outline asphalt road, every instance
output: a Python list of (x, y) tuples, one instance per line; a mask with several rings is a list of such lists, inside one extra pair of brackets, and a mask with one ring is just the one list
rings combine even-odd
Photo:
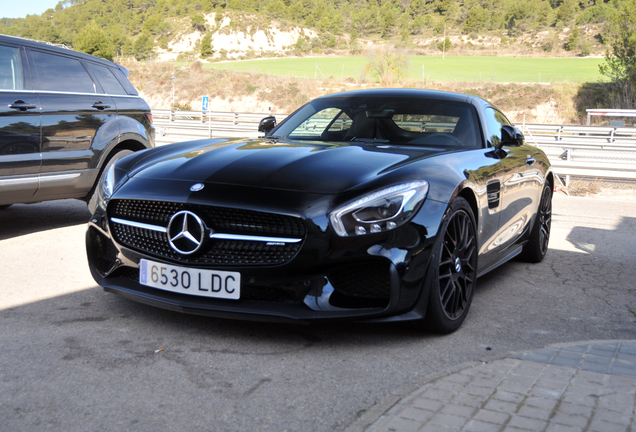
[(555, 343), (602, 339), (636, 339), (636, 202), (560, 197), (555, 197), (552, 241), (546, 261), (535, 266), (514, 261), (480, 279), (470, 314), (459, 332), (443, 337), (420, 332), (407, 325), (338, 324), (303, 326), (255, 323), (183, 315), (141, 305), (103, 291), (94, 283), (87, 268), (84, 245), (85, 223), (90, 215), (82, 202), (69, 200), (33, 205), (17, 205), (0, 212), (0, 430), (59, 431), (111, 430), (310, 431), (343, 431), (358, 415), (398, 387), (424, 376), (464, 362), (497, 357), (509, 351), (528, 350)]

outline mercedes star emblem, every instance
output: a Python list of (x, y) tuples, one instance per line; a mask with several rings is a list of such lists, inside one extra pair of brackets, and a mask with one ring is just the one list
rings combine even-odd
[(197, 251), (203, 243), (205, 236), (205, 228), (203, 222), (197, 215), (190, 211), (184, 210), (173, 215), (168, 226), (168, 232), (169, 242), (172, 248), (179, 253), (185, 255), (190, 255)]

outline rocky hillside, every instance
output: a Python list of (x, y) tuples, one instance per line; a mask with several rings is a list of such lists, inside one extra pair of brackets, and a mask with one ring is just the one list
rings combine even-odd
[(39, 16), (31, 15), (24, 19), (0, 19), (0, 33), (48, 41), (107, 58), (133, 57), (137, 60), (191, 58), (216, 59), (284, 55), (314, 55), (335, 52), (358, 52), (361, 46), (376, 43), (389, 43), (408, 49), (424, 52), (443, 48), (452, 51), (516, 55), (558, 55), (581, 56), (602, 54), (613, 35), (609, 23), (626, 0), (600, 1), (555, 0), (500, 0), (494, 1), (408, 0), (229, 0), (66, 0)]

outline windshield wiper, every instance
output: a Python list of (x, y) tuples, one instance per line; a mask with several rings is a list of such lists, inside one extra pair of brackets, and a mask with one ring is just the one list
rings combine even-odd
[(388, 143), (391, 141), (387, 139), (371, 138), (361, 138), (355, 137), (350, 141), (355, 142), (359, 142), (372, 143)]

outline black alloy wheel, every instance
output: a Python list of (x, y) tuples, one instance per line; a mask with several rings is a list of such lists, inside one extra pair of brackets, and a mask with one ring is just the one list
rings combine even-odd
[(548, 250), (551, 229), (552, 211), (552, 187), (548, 182), (543, 189), (540, 203), (538, 208), (535, 222), (528, 241), (524, 247), (520, 258), (524, 261), (534, 263), (541, 262), (546, 255)]
[(552, 193), (549, 184), (544, 190), (541, 203), (541, 207), (538, 215), (539, 219), (539, 244), (542, 257), (545, 256), (548, 250), (551, 229), (552, 207)]
[(443, 220), (440, 229), (434, 257), (434, 264), (436, 268), (431, 268), (431, 277), (437, 277), (431, 284), (428, 309), (423, 325), (426, 329), (441, 333), (451, 333), (460, 327), (468, 313), (476, 285), (477, 271), (477, 259), (478, 251), (474, 216), (468, 202), (460, 196), (452, 203)]
[(442, 244), (441, 257), (438, 270), (440, 291), (440, 299), (444, 312), (449, 319), (454, 320), (461, 316), (467, 307), (471, 296), (475, 279), (476, 263), (476, 245), (474, 227), (468, 214), (461, 210), (453, 214), (447, 227)]

